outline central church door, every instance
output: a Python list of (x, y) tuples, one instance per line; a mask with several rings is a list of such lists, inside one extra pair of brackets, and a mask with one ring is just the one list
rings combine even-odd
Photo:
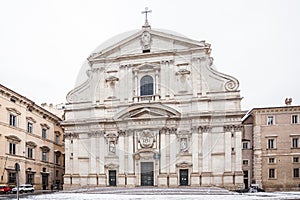
[(142, 162), (141, 165), (141, 186), (153, 186), (154, 184), (154, 177), (153, 166), (153, 162)]

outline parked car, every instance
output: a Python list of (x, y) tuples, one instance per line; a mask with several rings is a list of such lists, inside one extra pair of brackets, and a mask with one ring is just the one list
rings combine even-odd
[(5, 193), (3, 194), (11, 193), (12, 190), (9, 186), (5, 185), (0, 185), (0, 193)]
[(248, 192), (252, 193), (261, 192), (265, 192), (265, 190), (264, 190), (261, 188), (260, 188), (258, 184), (251, 184)]
[[(29, 192), (33, 193), (34, 191), (34, 187), (30, 184), (23, 184), (19, 186), (19, 192), (21, 193), (25, 192), (25, 193)], [(16, 187), (12, 189), (13, 194), (14, 193), (17, 193), (17, 187)]]

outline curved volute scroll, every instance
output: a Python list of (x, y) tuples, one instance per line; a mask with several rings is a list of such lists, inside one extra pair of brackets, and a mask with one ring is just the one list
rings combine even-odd
[(222, 77), (221, 78), (226, 80), (224, 84), (224, 87), (225, 91), (237, 91), (239, 87), (239, 81), (235, 78), (229, 75), (216, 71), (213, 66), (213, 60), (215, 60), (211, 57), (208, 57), (208, 68), (212, 73), (218, 77)]
[(90, 69), (87, 72), (88, 76), (88, 80), (87, 80), (83, 83), (72, 90), (67, 94), (66, 99), (68, 103), (85, 102), (86, 102), (91, 100), (91, 96), (90, 92), (91, 88), (91, 81), (93, 74)]

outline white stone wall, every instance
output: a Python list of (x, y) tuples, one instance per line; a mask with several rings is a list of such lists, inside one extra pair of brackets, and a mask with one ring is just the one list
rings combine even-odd
[[(111, 170), (116, 170), (117, 174), (116, 181), (117, 186), (135, 187), (142, 185), (141, 162), (153, 162), (153, 185), (160, 187), (179, 187), (183, 180), (180, 174), (180, 170), (188, 169), (187, 186), (210, 186), (215, 185), (232, 189), (241, 187), (243, 183), (243, 176), (241, 172), (241, 140), (240, 121), (242, 113), (240, 111), (240, 97), (238, 89), (238, 82), (235, 78), (215, 71), (210, 56), (210, 44), (198, 42), (162, 32), (158, 32), (147, 29), (152, 37), (151, 52), (142, 54), (141, 49), (141, 42), (138, 34), (130, 36), (122, 42), (104, 50), (100, 53), (92, 54), (90, 58), (91, 68), (88, 81), (71, 91), (66, 98), (70, 101), (65, 112), (66, 150), (66, 157), (67, 167), (65, 179), (65, 188), (104, 186), (109, 186), (111, 181), (108, 175)], [(140, 96), (140, 79), (147, 74), (153, 78), (153, 95), (148, 97)], [(110, 152), (110, 144), (114, 146), (115, 152)]]

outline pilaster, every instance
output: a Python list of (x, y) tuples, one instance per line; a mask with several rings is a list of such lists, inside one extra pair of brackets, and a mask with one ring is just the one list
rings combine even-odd
[(192, 173), (198, 173), (199, 168), (198, 164), (199, 164), (198, 158), (199, 160), (199, 155), (198, 138), (198, 129), (200, 128), (196, 127), (192, 127), (192, 162), (193, 164), (192, 169)]

